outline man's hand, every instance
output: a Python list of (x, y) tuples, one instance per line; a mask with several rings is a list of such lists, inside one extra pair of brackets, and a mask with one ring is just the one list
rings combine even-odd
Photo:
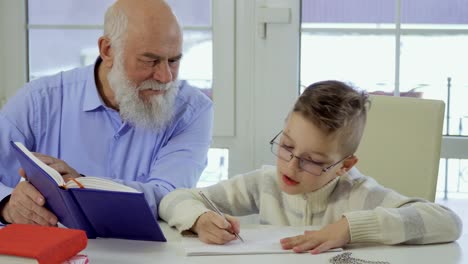
[(335, 223), (327, 225), (320, 230), (316, 231), (305, 231), (303, 235), (292, 237), (284, 238), (280, 240), (283, 249), (291, 249), (297, 253), (308, 251), (313, 254), (317, 254), (328, 250), (332, 248), (336, 248), (341, 247), (347, 244), (350, 240), (349, 225), (347, 220), (344, 216), (342, 219)]
[(53, 157), (39, 153), (33, 153), (37, 158), (60, 173), (65, 181), (67, 181), (71, 178), (77, 178), (82, 176), (76, 171), (76, 170), (71, 167), (65, 162), (63, 160), (57, 159)]
[(224, 244), (233, 240), (237, 239), (234, 233), (240, 233), (240, 225), (238, 220), (232, 216), (226, 215), (227, 221), (221, 216), (213, 211), (209, 211), (201, 215), (197, 220), (191, 229), (193, 231), (198, 234), (199, 239), (204, 242), (210, 244)]
[[(29, 183), (25, 181), (21, 181), (15, 188), (11, 194), (10, 200), (5, 205), (1, 213), (3, 217), (7, 222), (12, 223), (35, 224), (47, 226), (56, 226), (58, 221), (56, 216), (44, 207), (45, 199), (37, 189)], [(20, 170), (20, 174), (24, 177), (24, 171)]]

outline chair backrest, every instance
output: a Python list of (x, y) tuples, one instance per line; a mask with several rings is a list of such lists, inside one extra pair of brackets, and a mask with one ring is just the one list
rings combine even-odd
[(413, 197), (420, 197), (434, 202), (438, 173), (445, 105), (443, 101), (400, 97), (372, 95), (370, 97), (372, 103), (368, 115), (367, 123), (361, 143), (356, 154), (359, 160), (356, 166), (362, 173), (375, 179), (384, 186), (393, 189), (402, 194)]

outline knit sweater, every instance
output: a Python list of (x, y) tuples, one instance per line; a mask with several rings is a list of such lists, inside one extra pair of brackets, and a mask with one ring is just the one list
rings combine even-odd
[(352, 168), (347, 174), (336, 178), (318, 190), (309, 193), (290, 195), (281, 191), (277, 182), (276, 167), (264, 165), (261, 169), (237, 176), (212, 186), (200, 189), (178, 189), (165, 196), (159, 205), (159, 216), (171, 226), (174, 226), (181, 232), (192, 227), (200, 215), (209, 210), (198, 193), (201, 189), (218, 207), (222, 212), (235, 216), (259, 214), (260, 224), (300, 226), (322, 226), (336, 222), (344, 216), (348, 219), (351, 243), (368, 242), (387, 244), (423, 244), (454, 241), (462, 234), (462, 224), (460, 219), (456, 214), (446, 207), (417, 198), (408, 198), (390, 189), (385, 188), (369, 177), (362, 175), (356, 168)]

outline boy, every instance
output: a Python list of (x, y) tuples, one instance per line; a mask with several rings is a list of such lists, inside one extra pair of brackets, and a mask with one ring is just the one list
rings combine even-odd
[[(238, 216), (258, 213), (262, 224), (302, 226), (312, 225), (323, 226), (319, 231), (307, 231), (302, 235), (281, 239), (280, 243), (284, 249), (291, 249), (297, 252), (309, 251), (314, 254), (351, 243), (366, 242), (389, 244), (407, 243), (412, 244), (423, 244), (454, 241), (461, 235), (461, 222), (458, 216), (448, 209), (422, 199), (406, 197), (392, 190), (382, 187), (374, 180), (361, 174), (354, 166), (358, 160), (354, 154), (357, 149), (365, 127), (367, 111), (370, 103), (366, 94), (355, 90), (347, 85), (337, 81), (325, 81), (310, 85), (298, 99), (288, 117), (284, 129), (270, 141), (272, 151), (277, 157), (276, 167), (265, 166), (258, 170), (232, 178), (201, 190), (225, 213)], [(162, 201), (159, 208), (160, 217), (180, 231), (190, 230), (198, 234), (199, 239), (207, 243), (223, 244), (235, 239), (240, 230), (238, 219), (228, 215), (227, 220), (207, 208), (199, 194), (197, 189), (178, 189), (166, 196)]]

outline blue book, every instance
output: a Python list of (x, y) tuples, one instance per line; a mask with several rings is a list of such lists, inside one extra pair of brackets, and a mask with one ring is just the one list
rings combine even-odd
[(44, 163), (36, 157), (20, 142), (11, 142), (16, 156), (27, 175), (27, 179), (46, 199), (46, 207), (57, 216), (60, 223), (69, 228), (84, 230), (89, 238), (101, 237), (155, 241), (166, 241), (160, 227), (143, 194), (135, 189), (105, 178), (93, 177), (81, 177), (67, 183), (57, 171)]

